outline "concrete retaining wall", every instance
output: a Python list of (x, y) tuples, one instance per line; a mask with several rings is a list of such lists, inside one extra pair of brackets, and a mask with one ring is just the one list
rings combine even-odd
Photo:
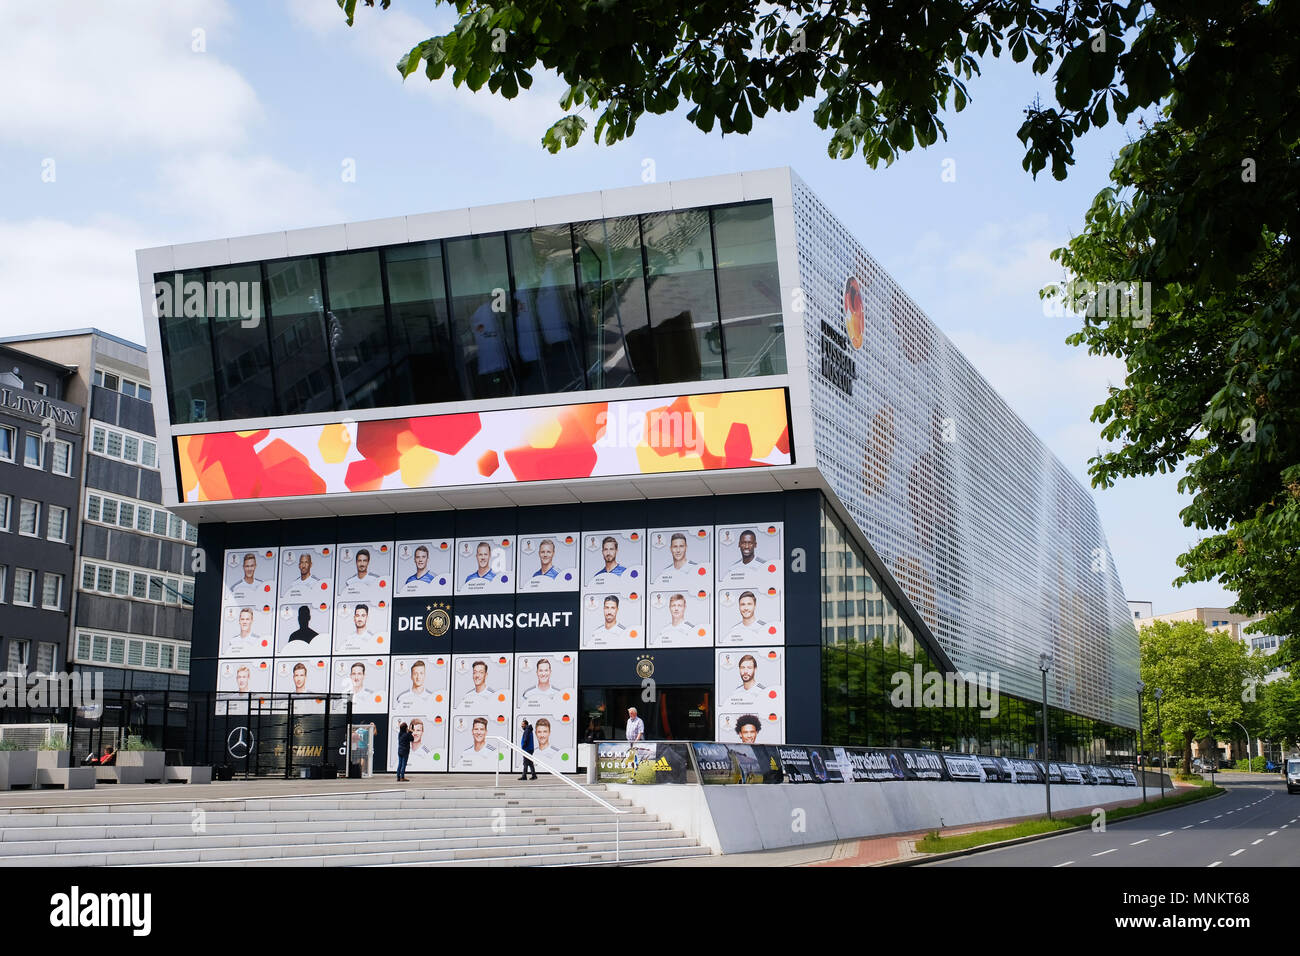
[[(609, 787), (718, 852), (731, 853), (806, 845), (888, 834), (910, 832), (1044, 814), (1045, 798), (1043, 785), (916, 781), (886, 783), (742, 785), (621, 785)], [(1083, 812), (1102, 805), (1141, 797), (1141, 787), (1053, 785), (1052, 810)]]

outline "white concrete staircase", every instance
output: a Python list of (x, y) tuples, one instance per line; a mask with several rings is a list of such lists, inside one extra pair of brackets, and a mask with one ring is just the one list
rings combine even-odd
[[(122, 803), (110, 805), (0, 808), (0, 866), (233, 865), (273, 866), (392, 865), (514, 866), (611, 864), (615, 862), (615, 815), (569, 786), (543, 784), (514, 788), (397, 789), (366, 792), (208, 800)], [(627, 801), (598, 786), (590, 788), (612, 805), (629, 811), (619, 817), (620, 860), (628, 863), (708, 855), (709, 850)]]

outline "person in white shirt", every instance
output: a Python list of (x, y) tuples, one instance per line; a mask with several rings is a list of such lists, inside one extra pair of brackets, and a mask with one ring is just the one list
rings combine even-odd
[(684, 534), (677, 532), (670, 537), (670, 552), (673, 562), (659, 574), (657, 583), (663, 585), (673, 585), (690, 587), (706, 576), (700, 574), (701, 564), (687, 559), (687, 540)]
[(372, 650), (377, 647), (375, 635), (368, 630), (368, 621), (369, 609), (366, 604), (357, 604), (354, 609), (353, 620), (355, 631), (344, 635), (341, 639), (336, 652), (341, 653), (359, 653)]
[(698, 636), (698, 628), (692, 623), (685, 620), (686, 598), (682, 593), (676, 593), (669, 598), (670, 623), (661, 629), (657, 639), (660, 644), (669, 644), (681, 642), (694, 642)]
[(638, 713), (635, 707), (628, 708), (628, 719), (626, 727), (626, 738), (628, 742), (635, 742), (644, 739), (644, 722), (638, 717)]
[(752, 654), (745, 654), (738, 663), (738, 671), (742, 682), (732, 693), (732, 698), (741, 698), (756, 701), (767, 688), (756, 680), (757, 661)]
[(254, 618), (254, 611), (250, 608), (241, 608), (238, 617), (239, 631), (227, 640), (226, 656), (238, 657), (254, 655), (262, 650), (262, 638), (251, 631)]
[(312, 574), (312, 565), (313, 561), (311, 553), (303, 551), (298, 560), (299, 576), (286, 582), (283, 593), (284, 597), (291, 600), (301, 600), (307, 598), (314, 598), (323, 591), (321, 579)]
[(364, 596), (377, 595), (381, 587), (379, 576), (369, 573), (371, 558), (369, 551), (363, 548), (358, 550), (355, 556), (356, 574), (348, 578), (344, 585), (343, 590), (345, 594)]
[(541, 759), (547, 766), (563, 770), (562, 763), (563, 752), (550, 743), (551, 731), (551, 723), (547, 717), (538, 717), (534, 727), (535, 741), (534, 760)]
[(411, 681), (411, 687), (398, 695), (394, 703), (394, 710), (403, 713), (415, 712), (424, 713), (431, 713), (435, 700), (435, 695), (425, 686), (426, 674), (426, 663), (422, 660), (418, 660), (411, 665), (410, 675)]
[(608, 643), (622, 643), (623, 639), (628, 638), (628, 628), (617, 621), (619, 606), (619, 596), (610, 594), (605, 597), (603, 603), (603, 610), (604, 624), (593, 631), (591, 637), (592, 643), (598, 646)]
[(758, 640), (768, 636), (768, 626), (767, 622), (756, 617), (756, 597), (752, 591), (745, 591), (739, 596), (738, 605), (741, 619), (738, 625), (732, 629), (728, 636), (728, 640), (743, 641)]
[(255, 576), (257, 561), (256, 556), (251, 553), (246, 553), (243, 558), (242, 564), (243, 570), (243, 578), (228, 588), (228, 598), (231, 603), (263, 602), (267, 600), (268, 584), (264, 581), (258, 580)]
[(534, 706), (553, 704), (559, 700), (562, 692), (551, 685), (552, 666), (548, 659), (538, 659), (535, 668), (537, 682), (536, 686), (525, 690), (521, 698), (528, 704)]
[(474, 662), (471, 669), (474, 688), (462, 698), (461, 707), (482, 708), (490, 707), (490, 702), (495, 700), (496, 691), (489, 687), (486, 682), (488, 666), (485, 661), (480, 660)]
[(722, 583), (738, 583), (758, 585), (764, 582), (763, 574), (767, 571), (770, 561), (756, 554), (756, 533), (752, 530), (744, 530), (739, 539), (740, 560), (730, 566)]
[(472, 745), (461, 752), (458, 759), (458, 768), (465, 769), (493, 770), (497, 768), (499, 753), (498, 748), (486, 740), (488, 721), (483, 717), (475, 717), (472, 723)]

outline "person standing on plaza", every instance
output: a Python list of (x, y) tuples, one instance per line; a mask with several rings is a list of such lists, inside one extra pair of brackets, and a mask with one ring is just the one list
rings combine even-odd
[(628, 742), (636, 742), (644, 739), (644, 723), (638, 716), (636, 707), (628, 708), (628, 714), (629, 718), (626, 727), (626, 738)]
[[(528, 720), (524, 718), (521, 723), (522, 734), (520, 744), (522, 750), (531, 755), (534, 751), (534, 731)], [(523, 761), (523, 773), (519, 779), (524, 780), (529, 779), (528, 774), (532, 774), (531, 779), (537, 780), (535, 766), (531, 760), (525, 757)]]
[(409, 758), (414, 735), (410, 731), (407, 723), (403, 722), (399, 725), (398, 744), (398, 756), (397, 781), (402, 782), (407, 780), (405, 775), (406, 765)]

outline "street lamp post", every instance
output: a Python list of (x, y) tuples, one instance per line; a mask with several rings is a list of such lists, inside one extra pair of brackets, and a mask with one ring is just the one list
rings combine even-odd
[(1164, 740), (1162, 732), (1162, 722), (1160, 714), (1160, 703), (1163, 693), (1162, 688), (1156, 688), (1153, 693), (1156, 702), (1157, 714), (1157, 734), (1161, 744), (1161, 750), (1162, 756), (1160, 780), (1161, 786), (1161, 797), (1162, 801), (1164, 797), (1164, 785), (1165, 773), (1167, 770), (1167, 760), (1164, 745)]
[(1052, 819), (1050, 788), (1050, 773), (1048, 747), (1047, 743), (1048, 737), (1047, 727), (1048, 723), (1048, 704), (1046, 678), (1053, 662), (1052, 656), (1049, 652), (1045, 652), (1040, 655), (1039, 663), (1042, 679), (1043, 723), (1042, 737), (1043, 763), (1047, 814), (1048, 820)]
[(1137, 691), (1139, 707), (1139, 760), (1138, 771), (1142, 779), (1142, 803), (1147, 803), (1146, 780), (1144, 764), (1143, 721), (1143, 692), (1145, 688), (1144, 682), (1140, 680), (1137, 683)]
[(1242, 722), (1232, 721), (1232, 723), (1241, 728), (1246, 736), (1247, 742), (1247, 771), (1251, 773), (1253, 757), (1253, 750), (1251, 744), (1251, 740), (1249, 732)]
[(1214, 779), (1217, 762), (1217, 742), (1214, 735), (1213, 720), (1213, 715), (1212, 711), (1207, 711), (1207, 717), (1209, 722), (1210, 742), (1214, 752), (1212, 757), (1208, 758), (1210, 762), (1211, 776), (1211, 785), (1214, 786)]

